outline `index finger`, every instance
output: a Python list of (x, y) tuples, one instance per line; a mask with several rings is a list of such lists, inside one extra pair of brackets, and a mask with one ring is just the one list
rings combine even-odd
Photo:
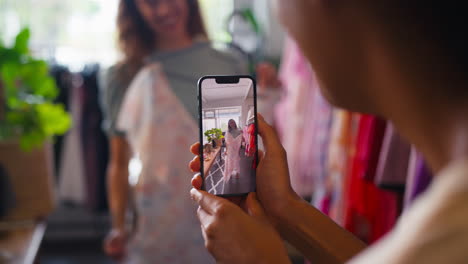
[(222, 204), (229, 201), (222, 198), (209, 193), (205, 191), (201, 191), (194, 188), (193, 187), (190, 192), (192, 199), (194, 199), (204, 211), (211, 215), (214, 214), (221, 204)]
[(200, 153), (200, 143), (198, 142), (196, 143), (194, 143), (190, 148), (191, 152), (195, 155), (199, 155)]

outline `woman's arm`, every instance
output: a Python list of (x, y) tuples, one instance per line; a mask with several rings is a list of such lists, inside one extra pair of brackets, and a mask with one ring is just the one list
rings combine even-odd
[(107, 173), (108, 196), (110, 211), (111, 213), (112, 229), (123, 231), (125, 230), (125, 216), (128, 205), (129, 190), (128, 175), (129, 151), (129, 147), (128, 143), (124, 137), (116, 136), (112, 136), (110, 140), (110, 149), (111, 155)]
[(349, 232), (338, 225), (331, 219), (303, 200), (296, 199), (288, 203), (288, 208), (274, 218), (275, 225), (283, 238), (291, 244), (307, 258), (315, 263), (343, 263), (349, 260), (363, 250), (366, 246), (366, 244)]
[(104, 252), (115, 260), (119, 261), (126, 255), (127, 231), (125, 228), (125, 217), (128, 204), (129, 191), (128, 174), (129, 152), (129, 147), (125, 138), (117, 136), (110, 136), (110, 160), (107, 172), (107, 177), (108, 197), (112, 226), (111, 230), (104, 240)]
[(265, 152), (257, 169), (257, 191), (261, 202), (280, 234), (313, 263), (344, 263), (366, 247), (362, 241), (338, 225), (331, 219), (312, 206), (297, 195), (291, 186), (287, 161), (287, 153), (281, 145), (279, 138), (273, 128), (267, 124), (260, 114), (258, 120), (259, 133), (264, 141)]

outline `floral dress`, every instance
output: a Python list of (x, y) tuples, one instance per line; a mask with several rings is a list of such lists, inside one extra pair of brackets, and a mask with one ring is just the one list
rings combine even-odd
[[(123, 103), (118, 122), (119, 129), (124, 130), (133, 153), (133, 158), (130, 167), (130, 174), (136, 182), (133, 191), (137, 214), (137, 228), (129, 243), (125, 263), (214, 263), (213, 259), (205, 249), (199, 222), (196, 218), (196, 209), (189, 196), (191, 173), (188, 169), (187, 162), (193, 157), (188, 150), (188, 146), (197, 140), (198, 127), (195, 121), (172, 91), (166, 78), (159, 64), (149, 64), (138, 74), (130, 87)], [(136, 160), (139, 165), (132, 169), (132, 164)]]

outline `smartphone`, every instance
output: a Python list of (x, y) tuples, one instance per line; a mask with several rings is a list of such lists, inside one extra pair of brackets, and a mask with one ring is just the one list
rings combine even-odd
[(256, 86), (255, 80), (250, 76), (237, 76), (206, 76), (201, 78), (198, 83), (199, 119), (201, 150), (201, 175), (203, 179), (202, 189), (212, 194), (220, 196), (242, 196), (256, 190), (256, 169), (258, 161), (258, 140)]

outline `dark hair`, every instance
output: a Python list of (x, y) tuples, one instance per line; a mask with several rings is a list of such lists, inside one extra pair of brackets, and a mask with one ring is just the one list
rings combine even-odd
[[(134, 0), (120, 0), (117, 18), (118, 36), (118, 43), (120, 48), (124, 55), (123, 63), (128, 64), (135, 72), (142, 66), (144, 58), (150, 54), (154, 49), (156, 37), (153, 31), (145, 21), (143, 17), (140, 13)], [(186, 0), (189, 7), (189, 16), (187, 25), (190, 36), (195, 37), (200, 36), (207, 37), (205, 27), (202, 18), (197, 0)]]
[(411, 0), (393, 0), (383, 1), (367, 0), (374, 8), (377, 16), (384, 19), (386, 24), (390, 25), (391, 30), (402, 40), (402, 45), (406, 45), (411, 41), (420, 47), (423, 45), (433, 47), (440, 51), (438, 55), (446, 62), (453, 66), (451, 70), (458, 71), (458, 74), (465, 79), (468, 72), (468, 38), (466, 37), (467, 31), (468, 18), (464, 1)]

